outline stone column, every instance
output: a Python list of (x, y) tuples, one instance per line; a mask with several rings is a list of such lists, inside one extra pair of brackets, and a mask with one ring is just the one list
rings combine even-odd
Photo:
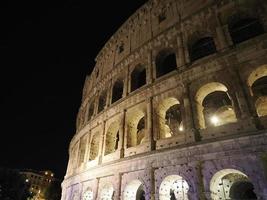
[(152, 55), (152, 51), (149, 51), (147, 58), (148, 57), (147, 61), (148, 60), (147, 66), (147, 70), (146, 74), (147, 76), (146, 80), (147, 84), (151, 84), (153, 81), (153, 64)]
[(83, 163), (85, 163), (86, 164), (88, 160), (88, 156), (89, 146), (90, 137), (89, 133), (87, 133), (86, 140), (86, 146), (84, 158)]
[(90, 156), (90, 152), (91, 148), (90, 149), (91, 145), (91, 142), (92, 138), (91, 131), (89, 131), (88, 135), (89, 133), (88, 139), (87, 148), (87, 152), (85, 156), (86, 162), (86, 164), (89, 160)]
[(127, 71), (126, 69), (125, 76), (123, 77), (126, 77), (122, 80), (124, 81), (123, 84), (124, 84), (123, 89), (123, 93), (122, 98), (126, 97), (130, 91), (129, 84), (130, 86), (129, 81), (130, 81), (129, 76), (129, 66), (127, 66)]
[(182, 101), (184, 110), (185, 118), (183, 119), (184, 125), (184, 129), (186, 136), (186, 143), (188, 143), (196, 141), (196, 137), (195, 135), (196, 131), (195, 127), (194, 122), (191, 105), (190, 102), (190, 97), (188, 91), (185, 91), (183, 95), (183, 99)]
[(126, 149), (125, 147), (125, 143), (127, 143), (127, 141), (125, 137), (126, 132), (125, 131), (126, 121), (125, 117), (126, 119), (126, 110), (123, 110), (121, 121), (120, 127), (119, 130), (119, 146), (120, 154), (120, 158), (123, 158), (124, 156), (124, 150)]
[(153, 117), (152, 119), (153, 114), (152, 97), (150, 97), (146, 100), (147, 110), (147, 132), (150, 145), (150, 150), (155, 150), (155, 141), (153, 135)]
[(227, 42), (227, 41), (224, 31), (224, 27), (220, 26), (218, 26), (217, 28), (216, 26), (217, 40), (219, 44), (219, 47), (217, 49), (220, 51), (222, 51), (228, 48), (229, 46)]
[(127, 118), (126, 114), (126, 110), (124, 110), (125, 114), (124, 115), (124, 119), (123, 123), (124, 125), (124, 129), (123, 133), (124, 133), (123, 137), (123, 141), (124, 155), (125, 157), (125, 152), (127, 148), (127, 141), (128, 143), (127, 139), (128, 131), (127, 121), (126, 116)]
[(98, 153), (99, 157), (98, 160), (98, 164), (102, 164), (102, 160), (104, 155), (104, 151), (105, 137), (105, 129), (106, 121), (103, 121), (102, 126), (102, 130), (103, 130), (101, 135), (100, 136), (100, 141), (99, 148), (100, 146)]
[(232, 46), (233, 45), (233, 41), (229, 31), (229, 29), (228, 25), (223, 25), (222, 28), (224, 33), (225, 39), (227, 46)]
[(152, 167), (150, 163), (149, 166), (148, 165), (146, 170), (149, 177), (150, 183), (149, 182), (150, 186), (150, 200), (155, 200), (155, 176), (154, 174), (155, 168)]
[(121, 193), (122, 191), (121, 185), (122, 179), (122, 174), (120, 173), (116, 173), (114, 176), (115, 180), (118, 180), (116, 181), (117, 183), (117, 191), (115, 187), (114, 190), (115, 188), (115, 191), (114, 199), (121, 199), (123, 198)]
[(177, 36), (177, 40), (178, 52), (176, 57), (177, 67), (180, 68), (184, 66), (186, 64), (185, 59), (185, 49), (184, 49), (182, 36), (181, 34)]

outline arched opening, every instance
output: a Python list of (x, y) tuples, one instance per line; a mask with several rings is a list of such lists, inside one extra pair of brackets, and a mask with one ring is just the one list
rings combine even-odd
[(102, 92), (99, 98), (98, 105), (98, 113), (99, 113), (104, 110), (104, 109), (106, 105), (106, 99), (107, 95), (105, 90), (104, 92)]
[(174, 136), (179, 134), (184, 131), (182, 116), (181, 106), (179, 101), (175, 98), (170, 98), (163, 100), (159, 105), (157, 109), (157, 114), (159, 133), (159, 137), (162, 138), (166, 138)]
[(198, 119), (200, 128), (205, 128), (213, 126), (218, 126), (226, 124), (235, 122), (237, 121), (235, 112), (233, 104), (230, 96), (227, 91), (228, 91), (226, 87), (222, 84), (217, 82), (212, 82), (214, 83), (210, 83), (206, 84), (199, 89), (196, 95), (197, 106), (198, 114)]
[(85, 191), (82, 197), (82, 200), (93, 200), (93, 191), (91, 189), (87, 189), (86, 192)]
[(144, 186), (141, 181), (137, 180), (134, 180), (132, 181), (128, 184), (127, 185), (125, 188), (123, 196), (123, 200), (145, 200), (145, 191)]
[(248, 79), (248, 84), (250, 87), (252, 96), (254, 97), (256, 110), (259, 117), (263, 116), (267, 116), (267, 65), (263, 65), (255, 70), (251, 73)]
[(78, 163), (79, 167), (84, 161), (86, 148), (86, 143), (87, 137), (85, 136), (83, 136), (80, 141), (79, 152), (79, 159)]
[(212, 200), (226, 199), (241, 200), (245, 199), (248, 200), (254, 200), (258, 199), (254, 191), (254, 187), (253, 185), (247, 176), (243, 173), (237, 170), (233, 169), (225, 169), (215, 173), (215, 174), (212, 178), (210, 184), (210, 188), (211, 196)]
[(106, 134), (105, 149), (105, 155), (107, 155), (114, 152), (118, 149), (119, 139), (119, 123), (117, 122), (115, 122), (111, 124), (108, 129)]
[(174, 52), (170, 50), (162, 50), (156, 57), (156, 78), (160, 77), (168, 73), (177, 69), (176, 56)]
[(202, 38), (193, 43), (189, 48), (189, 51), (190, 59), (192, 62), (199, 59), (212, 54), (216, 52), (216, 46), (212, 37), (206, 37)]
[(112, 93), (112, 103), (116, 102), (117, 101), (122, 98), (123, 94), (123, 87), (124, 83), (123, 85), (123, 80), (118, 79), (114, 84), (113, 86)]
[(91, 120), (92, 117), (94, 113), (94, 102), (93, 100), (90, 104), (88, 112), (88, 118), (87, 116), (88, 121)]
[(165, 177), (161, 184), (159, 190), (159, 200), (188, 200), (188, 194), (189, 186), (186, 180), (181, 177), (182, 176), (176, 175), (172, 175)]
[(94, 134), (91, 141), (90, 150), (89, 160), (92, 161), (90, 160), (95, 160), (97, 157), (99, 152), (99, 148), (100, 136), (99, 132), (98, 132)]
[(234, 44), (237, 44), (252, 38), (262, 34), (264, 33), (264, 29), (259, 19), (255, 18), (241, 18), (243, 19), (239, 19), (233, 22), (230, 22), (228, 26), (229, 26), (229, 30), (232, 40)]
[(112, 184), (110, 183), (106, 184), (105, 184), (101, 190), (100, 199), (101, 200), (113, 200), (114, 198), (114, 189)]
[(146, 129), (145, 122), (145, 113), (139, 110), (135, 110), (129, 114), (129, 116), (127, 120), (127, 126), (128, 130), (127, 139), (127, 147), (133, 147), (141, 144), (147, 141)]
[(131, 91), (133, 91), (141, 87), (146, 84), (146, 68), (142, 65), (138, 65), (138, 67), (137, 65), (131, 74)]

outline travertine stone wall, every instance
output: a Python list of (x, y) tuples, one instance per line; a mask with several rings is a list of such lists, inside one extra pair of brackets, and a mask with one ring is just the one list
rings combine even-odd
[[(62, 187), (62, 200), (83, 199), (170, 199), (172, 194), (177, 199), (215, 199), (233, 199), (235, 184), (241, 180), (249, 187), (253, 184), (255, 196), (259, 199), (267, 199), (267, 174), (264, 156), (267, 152), (267, 94), (257, 97), (253, 88), (258, 79), (267, 78), (267, 2), (263, 0), (248, 0), (242, 1), (230, 0), (150, 0), (133, 14), (110, 39), (96, 57), (96, 64), (91, 75), (86, 77), (81, 105), (77, 117), (77, 130), (70, 144), (68, 168)], [(222, 124), (212, 126), (208, 125), (203, 101), (211, 94), (219, 91), (227, 94), (231, 104), (217, 112)], [(261, 24), (262, 32), (237, 43), (234, 38), (232, 26), (240, 19), (256, 19)], [(209, 38), (208, 45), (214, 45), (215, 51), (205, 55), (206, 45), (203, 52), (205, 56), (192, 60), (193, 46), (203, 39)], [(132, 92), (132, 72), (140, 65), (144, 66), (145, 71), (144, 84)], [(182, 120), (177, 133), (173, 132), (171, 121), (166, 114), (176, 104), (181, 109), (176, 113)], [(111, 102), (115, 94), (114, 85), (117, 80), (121, 81), (122, 94), (119, 100)], [(174, 55), (175, 68), (169, 69), (170, 62), (161, 69), (158, 63)], [(104, 108), (99, 112), (99, 98), (104, 95)], [(159, 70), (169, 70), (159, 76)], [(140, 131), (140, 119), (144, 123)], [(141, 76), (134, 81), (142, 80)], [(250, 26), (254, 21), (245, 25)]]

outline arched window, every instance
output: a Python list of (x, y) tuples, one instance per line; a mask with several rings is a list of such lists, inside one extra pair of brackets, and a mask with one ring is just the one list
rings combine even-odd
[(198, 117), (200, 128), (204, 128), (212, 126), (218, 126), (229, 123), (235, 122), (237, 121), (232, 101), (228, 93), (227, 92), (227, 87), (222, 84), (217, 82), (214, 82), (206, 84), (199, 89), (196, 95), (198, 113)]
[(249, 39), (257, 36), (264, 33), (264, 29), (259, 19), (255, 18), (244, 18), (239, 20), (232, 23), (230, 21), (229, 26), (229, 31), (232, 38), (233, 43), (236, 44), (240, 43)]
[(142, 65), (138, 65), (138, 67), (137, 65), (131, 74), (131, 91), (133, 91), (141, 87), (146, 84), (146, 70), (144, 66)]
[(90, 150), (89, 160), (92, 161), (90, 160), (95, 160), (97, 157), (99, 152), (99, 148), (100, 136), (99, 132), (98, 132), (94, 134), (91, 141)]
[(88, 119), (87, 117), (88, 121), (91, 120), (92, 117), (94, 113), (94, 102), (93, 100), (90, 104), (88, 112)]
[(127, 128), (128, 132), (127, 137), (127, 147), (133, 147), (141, 144), (147, 141), (145, 125), (145, 113), (139, 110), (135, 110), (131, 112), (127, 118)]
[(216, 47), (214, 41), (212, 37), (206, 37), (202, 38), (193, 43), (189, 48), (190, 59), (192, 62), (203, 57), (210, 55), (216, 52)]
[(78, 165), (80, 166), (84, 161), (86, 148), (86, 143), (87, 137), (85, 136), (83, 136), (80, 141), (79, 150), (79, 159), (78, 163), (79, 161)]
[(118, 149), (119, 139), (119, 123), (117, 122), (115, 122), (111, 124), (108, 129), (106, 134), (105, 149), (105, 155), (107, 155), (114, 152)]
[(98, 113), (99, 113), (104, 110), (104, 109), (106, 105), (106, 99), (107, 95), (105, 90), (104, 92), (102, 92), (99, 98), (98, 105)]
[(222, 199), (245, 199), (254, 200), (258, 199), (254, 191), (254, 187), (247, 175), (237, 170), (233, 169), (224, 169), (215, 173), (210, 182), (211, 199), (213, 200)]
[(184, 128), (183, 126), (181, 110), (181, 106), (179, 102), (176, 98), (171, 97), (171, 98), (164, 99), (158, 106), (157, 109), (157, 115), (158, 125), (159, 135), (160, 139), (171, 137), (177, 135), (182, 132)]
[(157, 78), (162, 76), (168, 73), (177, 69), (176, 56), (174, 52), (169, 50), (162, 50), (156, 57), (156, 76)]
[(122, 98), (123, 92), (123, 85), (124, 85), (122, 80), (120, 79), (119, 79), (114, 83), (112, 91), (112, 103), (116, 102), (117, 101)]
[(255, 103), (256, 110), (259, 117), (266, 116), (267, 116), (267, 65), (263, 65), (254, 70), (250, 75), (248, 79), (248, 84), (250, 87), (252, 97), (253, 96)]
[(125, 189), (124, 190), (123, 199), (126, 200), (145, 200), (145, 190), (144, 186), (141, 181), (137, 180), (134, 180), (132, 181), (126, 185)]
[(159, 200), (174, 200), (178, 199), (185, 200), (189, 200), (188, 196), (189, 186), (186, 180), (182, 177), (178, 175), (172, 175), (165, 177), (160, 185), (159, 192)]
[(113, 199), (114, 193), (114, 189), (112, 184), (110, 183), (106, 183), (108, 184), (105, 184), (101, 190), (100, 196), (100, 200), (113, 200), (114, 198)]
[(89, 188), (83, 193), (82, 200), (93, 200), (93, 192), (91, 188)]

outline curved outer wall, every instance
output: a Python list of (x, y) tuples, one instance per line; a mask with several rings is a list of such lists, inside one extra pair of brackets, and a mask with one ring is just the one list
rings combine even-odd
[[(69, 146), (69, 162), (65, 178), (62, 184), (62, 200), (83, 199), (171, 199), (171, 189), (162, 187), (165, 180), (181, 180), (187, 184), (182, 192), (177, 190), (176, 199), (225, 199), (228, 194), (219, 194), (218, 181), (226, 177), (230, 180), (244, 179), (252, 183), (258, 199), (267, 199), (267, 121), (265, 96), (257, 100), (253, 88), (253, 83), (260, 77), (267, 77), (267, 3), (263, 0), (248, 0), (244, 1), (226, 0), (150, 0), (128, 19), (106, 44), (96, 58), (96, 65), (91, 75), (86, 78), (81, 105), (77, 118), (77, 130)], [(230, 100), (227, 111), (219, 114), (225, 123), (209, 126), (204, 114), (206, 98), (208, 94), (218, 91), (227, 94)], [(234, 41), (231, 23), (243, 18), (259, 19), (263, 29), (262, 33), (240, 42)], [(212, 38), (216, 50), (203, 57), (203, 49), (213, 49), (205, 46), (209, 41), (195, 48), (201, 38)], [(169, 110), (173, 105), (178, 105), (180, 118), (173, 124), (180, 124), (179, 129), (173, 128)], [(175, 55), (175, 69), (167, 70), (169, 64), (160, 66), (169, 55)], [(143, 197), (138, 198), (138, 191), (144, 191)], [(121, 92), (121, 96), (115, 102), (114, 97)], [(194, 47), (199, 54), (193, 55)], [(184, 193), (182, 198), (178, 192)], [(140, 83), (141, 78), (145, 83)], [(258, 105), (264, 106), (258, 109)]]

